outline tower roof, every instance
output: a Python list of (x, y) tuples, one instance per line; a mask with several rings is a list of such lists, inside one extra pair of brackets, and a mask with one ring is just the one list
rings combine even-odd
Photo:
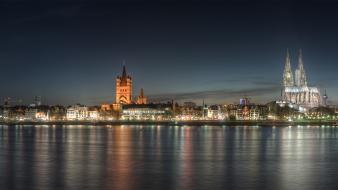
[(144, 97), (144, 91), (142, 87), (140, 90), (140, 97)]
[(289, 50), (287, 47), (286, 53), (285, 64), (283, 76), (283, 83), (284, 87), (291, 86), (295, 85), (294, 84), (293, 74), (292, 71), (291, 66), (291, 62)]
[(304, 67), (303, 62), (302, 50), (300, 47), (299, 51), (298, 62), (298, 69), (302, 69), (303, 71)]
[(122, 85), (126, 85), (127, 83), (127, 79), (131, 79), (131, 78), (127, 73), (125, 64), (123, 64), (123, 68), (122, 75), (117, 77), (120, 79), (120, 84)]
[(285, 70), (287, 71), (291, 70), (291, 60), (290, 55), (288, 47), (286, 51), (285, 66)]
[(123, 67), (122, 78), (126, 78), (127, 76), (126, 68), (124, 64)]
[(302, 49), (299, 49), (298, 58), (298, 67), (296, 71), (296, 85), (299, 86), (307, 86), (307, 82), (306, 75), (303, 63)]

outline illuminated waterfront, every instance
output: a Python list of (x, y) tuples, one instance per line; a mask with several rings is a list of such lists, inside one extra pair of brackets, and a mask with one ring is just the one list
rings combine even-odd
[(337, 178), (338, 167), (336, 163), (338, 158), (338, 128), (333, 126), (300, 126), (278, 127), (240, 126), (235, 127), (225, 126), (168, 126), (146, 125), (90, 126), (41, 126), (0, 126), (0, 186), (5, 189), (154, 189), (229, 189), (233, 188), (246, 189), (320, 189), (324, 187), (328, 189), (334, 189)]

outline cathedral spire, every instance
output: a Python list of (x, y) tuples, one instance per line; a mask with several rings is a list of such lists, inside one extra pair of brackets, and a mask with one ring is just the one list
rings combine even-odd
[(286, 53), (285, 66), (283, 76), (283, 86), (285, 87), (294, 86), (294, 82), (293, 75), (291, 67), (291, 62), (290, 55), (288, 47)]
[(298, 60), (298, 66), (295, 72), (296, 81), (296, 85), (302, 87), (307, 86), (306, 74), (305, 71), (303, 63), (302, 49), (299, 49)]
[(304, 69), (303, 62), (302, 51), (301, 47), (299, 50), (298, 59), (298, 68), (300, 69)]

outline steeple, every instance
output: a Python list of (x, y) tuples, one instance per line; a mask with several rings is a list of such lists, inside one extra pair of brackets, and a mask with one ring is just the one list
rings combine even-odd
[(144, 93), (143, 88), (141, 88), (140, 93), (140, 97), (144, 97)]
[(299, 49), (298, 60), (298, 66), (295, 72), (295, 76), (296, 80), (295, 79), (296, 85), (297, 86), (302, 87), (307, 86), (307, 83), (305, 71), (303, 63), (302, 51), (303, 50)]
[(123, 61), (123, 69), (122, 74), (120, 78), (121, 82), (120, 80), (122, 86), (127, 85), (128, 78), (130, 78), (130, 75), (129, 77), (126, 70), (125, 61)]
[(291, 62), (290, 55), (288, 47), (287, 49), (285, 62), (285, 66), (283, 76), (283, 86), (286, 87), (294, 86), (293, 72), (292, 71), (291, 66)]
[(132, 102), (132, 80), (131, 76), (128, 75), (126, 69), (125, 64), (123, 64), (123, 68), (122, 75), (117, 76), (116, 81), (116, 89), (115, 94), (116, 92), (116, 98), (115, 102), (118, 104), (131, 104)]
[(144, 96), (144, 91), (142, 87), (140, 90), (140, 93), (137, 99), (137, 104), (147, 104), (147, 97)]
[(123, 67), (122, 78), (127, 78), (127, 75), (125, 63), (124, 62)]

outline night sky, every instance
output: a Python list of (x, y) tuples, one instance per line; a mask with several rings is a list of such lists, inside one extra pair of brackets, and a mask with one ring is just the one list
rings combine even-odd
[(309, 84), (327, 90), (330, 102), (338, 105), (338, 1), (263, 1), (255, 2), (243, 0), (237, 1), (158, 1), (121, 1), (49, 0), (39, 1), (1, 0), (0, 5), (0, 63), (1, 69), (0, 98), (11, 97), (15, 101), (20, 99), (25, 103), (31, 103), (36, 95), (41, 95), (45, 104), (68, 104), (81, 103), (91, 105), (99, 104), (103, 102), (114, 102), (115, 78), (121, 72), (124, 59), (128, 71), (133, 77), (135, 97), (142, 86), (148, 98), (156, 101), (174, 99), (178, 101), (195, 101), (200, 104), (204, 97), (208, 104), (238, 102), (239, 97), (248, 96), (253, 102), (264, 103), (279, 98), (286, 47), (291, 51), (293, 70), (297, 65), (297, 48), (302, 48), (305, 68)]

